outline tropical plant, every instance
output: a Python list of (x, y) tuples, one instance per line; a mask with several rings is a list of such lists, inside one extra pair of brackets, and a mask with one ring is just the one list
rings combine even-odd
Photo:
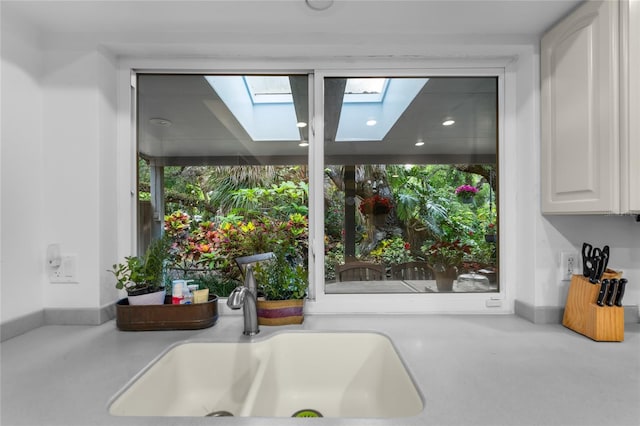
[(206, 276), (208, 282), (214, 282), (226, 291), (233, 289), (232, 284), (240, 280), (240, 274), (234, 263), (234, 258), (265, 252), (270, 252), (285, 246), (289, 257), (300, 259), (300, 263), (306, 264), (308, 256), (308, 217), (298, 213), (291, 214), (287, 220), (278, 220), (265, 215), (249, 221), (241, 221), (234, 215), (220, 219), (218, 226), (214, 222), (204, 221), (196, 224), (184, 213), (179, 211), (165, 216), (165, 234), (171, 239), (173, 255), (170, 267), (174, 274)]

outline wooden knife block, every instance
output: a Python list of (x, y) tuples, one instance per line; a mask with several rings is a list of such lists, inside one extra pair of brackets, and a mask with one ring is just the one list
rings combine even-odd
[[(596, 341), (624, 341), (624, 308), (616, 306), (600, 306), (596, 304), (601, 284), (592, 284), (584, 275), (573, 275), (568, 294), (564, 312), (563, 325)], [(622, 278), (622, 273), (607, 269), (602, 279)]]

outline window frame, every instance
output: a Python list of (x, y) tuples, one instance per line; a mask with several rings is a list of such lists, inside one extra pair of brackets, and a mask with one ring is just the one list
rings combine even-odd
[[(504, 69), (496, 68), (432, 69), (413, 69), (390, 68), (386, 69), (316, 69), (314, 73), (315, 78), (314, 91), (314, 107), (310, 110), (313, 115), (314, 131), (310, 137), (310, 168), (312, 163), (316, 166), (310, 173), (310, 199), (317, 208), (310, 209), (310, 233), (312, 253), (317, 255), (310, 256), (314, 264), (310, 271), (310, 283), (313, 288), (311, 302), (306, 305), (309, 313), (389, 313), (393, 312), (412, 313), (441, 313), (462, 312), (469, 313), (486, 312), (488, 308), (500, 311), (508, 304), (503, 302), (509, 289), (501, 269), (506, 266), (501, 254), (506, 250), (500, 250), (501, 244), (504, 240), (503, 233), (499, 233), (498, 253), (501, 270), (498, 292), (486, 293), (444, 293), (342, 294), (327, 294), (324, 290), (324, 240), (323, 236), (324, 224), (323, 179), (324, 161), (324, 78), (329, 77), (432, 77), (463, 76), (496, 77), (498, 81), (498, 147), (497, 170), (500, 177), (504, 143), (504, 99), (505, 76)], [(498, 196), (498, 219), (501, 220), (505, 197)], [(498, 195), (503, 191), (502, 179), (498, 179)], [(498, 229), (505, 229), (500, 222)]]
[[(490, 76), (498, 78), (498, 176), (506, 176), (507, 157), (515, 163), (516, 157), (514, 142), (516, 134), (516, 87), (517, 75), (512, 56), (487, 60), (467, 60), (462, 66), (460, 61), (422, 60), (355, 61), (353, 67), (345, 66), (344, 62), (337, 61), (329, 66), (322, 59), (316, 63), (283, 61), (275, 64), (264, 61), (238, 61), (234, 62), (197, 60), (162, 61), (147, 59), (122, 59), (118, 72), (118, 135), (117, 146), (118, 168), (118, 218), (118, 253), (124, 255), (136, 251), (136, 180), (137, 170), (135, 80), (137, 73), (179, 73), (183, 74), (226, 73), (248, 74), (253, 73), (308, 73), (310, 80), (310, 95), (309, 206), (309, 268), (310, 292), (306, 310), (310, 314), (346, 313), (369, 314), (392, 313), (418, 314), (429, 313), (513, 313), (515, 286), (515, 266), (505, 261), (504, 254), (517, 247), (514, 232), (508, 236), (503, 231), (499, 235), (500, 282), (498, 293), (398, 294), (324, 294), (324, 212), (322, 187), (324, 158), (323, 135), (323, 109), (324, 77), (409, 76)], [(504, 231), (512, 221), (505, 220), (518, 210), (515, 197), (498, 196), (499, 228)], [(508, 184), (505, 179), (499, 179), (498, 194), (515, 191), (515, 184)], [(223, 307), (222, 313), (231, 313)]]

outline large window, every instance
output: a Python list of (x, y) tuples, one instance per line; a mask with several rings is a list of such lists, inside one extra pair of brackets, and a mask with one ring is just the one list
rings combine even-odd
[[(380, 75), (327, 76), (315, 81), (307, 74), (290, 75), (142, 74), (138, 76), (137, 118), (139, 167), (138, 250), (143, 251), (150, 240), (167, 231), (176, 240), (169, 278), (197, 279), (224, 297), (240, 282), (233, 258), (282, 248), (310, 269), (311, 294), (408, 293), (422, 295), (437, 293), (499, 293), (498, 234), (498, 78), (494, 76), (449, 77), (424, 75), (406, 76)], [(324, 212), (324, 229), (309, 221)], [(315, 258), (309, 258), (310, 235), (314, 235)], [(315, 123), (315, 134), (309, 124), (313, 115), (324, 119)], [(308, 200), (321, 200), (313, 212)], [(311, 105), (323, 114), (312, 114)]]
[(498, 292), (497, 183), (497, 77), (372, 77), (326, 77), (324, 83), (324, 111), (325, 293), (397, 293)]

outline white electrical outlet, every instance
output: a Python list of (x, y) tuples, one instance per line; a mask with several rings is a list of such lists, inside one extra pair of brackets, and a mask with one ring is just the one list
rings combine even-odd
[(77, 255), (63, 255), (61, 258), (61, 263), (59, 267), (55, 268), (51, 268), (49, 275), (49, 281), (52, 283), (77, 283), (76, 268), (77, 270)]
[(579, 269), (578, 253), (565, 251), (566, 252), (561, 252), (560, 261), (560, 273), (561, 281), (567, 281), (571, 280), (573, 274), (577, 274)]

